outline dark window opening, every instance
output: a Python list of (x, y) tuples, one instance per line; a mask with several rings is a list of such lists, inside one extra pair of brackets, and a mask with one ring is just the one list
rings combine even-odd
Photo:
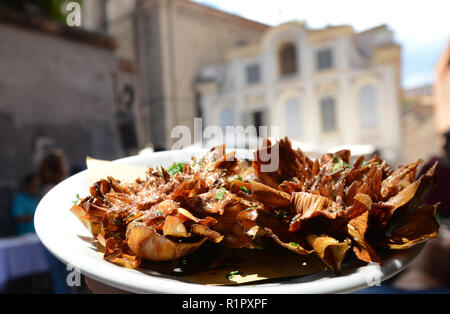
[(323, 132), (331, 132), (336, 131), (337, 127), (336, 118), (336, 113), (335, 102), (334, 98), (330, 97), (326, 97), (321, 100), (321, 104), (322, 128)]
[(250, 114), (250, 124), (254, 126), (255, 126), (257, 135), (258, 137), (260, 133), (259, 127), (265, 125), (265, 115), (264, 111), (260, 110), (261, 111), (255, 111)]
[(246, 70), (247, 82), (248, 85), (254, 84), (260, 82), (260, 68), (259, 64), (253, 64), (248, 66), (247, 66)]
[(279, 51), (279, 55), (280, 73), (282, 76), (296, 73), (297, 71), (296, 49), (295, 45), (291, 43), (288, 43), (281, 46)]
[(319, 50), (317, 54), (317, 64), (318, 70), (323, 70), (328, 69), (333, 67), (333, 53), (331, 49), (322, 49), (324, 50)]

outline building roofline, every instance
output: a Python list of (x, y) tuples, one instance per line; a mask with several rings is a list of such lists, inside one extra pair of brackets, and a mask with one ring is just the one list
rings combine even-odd
[(201, 13), (206, 13), (206, 15), (210, 15), (227, 20), (231, 22), (236, 22), (253, 28), (259, 30), (263, 31), (272, 27), (268, 25), (260, 22), (259, 22), (245, 18), (241, 16), (218, 9), (199, 3), (189, 0), (176, 0), (177, 3), (191, 8), (200, 11), (204, 11)]
[(363, 35), (370, 33), (379, 31), (383, 29), (389, 29), (388, 25), (386, 24), (383, 24), (376, 26), (365, 30), (357, 33), (356, 36)]
[(307, 34), (309, 42), (310, 41), (319, 41), (328, 40), (331, 38), (336, 38), (340, 36), (346, 36), (351, 35), (352, 37), (355, 33), (354, 29), (351, 25), (347, 25), (346, 24), (342, 25), (330, 25), (323, 28), (317, 29), (307, 29)]
[(351, 25), (347, 24), (343, 24), (339, 25), (328, 25), (324, 27), (320, 28), (312, 28), (306, 27), (308, 32), (327, 32), (333, 30), (352, 30), (353, 32), (353, 28)]

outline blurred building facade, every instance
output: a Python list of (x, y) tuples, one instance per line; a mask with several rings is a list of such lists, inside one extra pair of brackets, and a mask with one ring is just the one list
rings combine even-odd
[(334, 26), (321, 29), (310, 29), (301, 23), (289, 22), (266, 30), (257, 42), (227, 49), (225, 58), (213, 65), (203, 68), (200, 82), (196, 85), (201, 95), (201, 105), (206, 124), (223, 126), (230, 125), (278, 125), (281, 136), (287, 135), (296, 140), (330, 146), (341, 144), (374, 144), (388, 158), (400, 160), (402, 151), (402, 140), (400, 98), (400, 46), (393, 41), (393, 32), (384, 25), (358, 34), (349, 26)]
[(403, 145), (404, 155), (403, 161), (407, 163), (416, 161), (420, 158), (426, 161), (432, 157), (437, 155), (441, 152), (442, 144), (442, 140), (436, 128), (436, 122), (437, 118), (435, 110), (435, 92), (432, 84), (403, 90), (402, 101), (402, 109)]
[(138, 71), (139, 82), (136, 87), (140, 92), (136, 93), (136, 107), (133, 112), (136, 119), (137, 132), (141, 146), (150, 141), (157, 149), (170, 148), (170, 144), (176, 140), (170, 136), (174, 126), (184, 125), (193, 130), (194, 117), (202, 116), (198, 93), (195, 88), (201, 69), (210, 64), (214, 64), (224, 59), (228, 49), (243, 43), (252, 43), (258, 41), (268, 26), (186, 0), (143, 0), (139, 1), (117, 0), (102, 0), (85, 7), (86, 12), (85, 27), (105, 31), (114, 36), (118, 43), (117, 53), (119, 58), (130, 64), (135, 64)]
[(436, 74), (434, 87), (435, 91), (435, 99), (436, 121), (436, 126), (438, 131), (442, 133), (450, 130), (450, 41), (449, 43), (443, 52), (436, 65)]

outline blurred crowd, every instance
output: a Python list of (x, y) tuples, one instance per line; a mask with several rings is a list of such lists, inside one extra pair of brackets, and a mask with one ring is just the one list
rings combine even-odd
[[(13, 219), (17, 236), (23, 236), (35, 233), (34, 222), (34, 214), (40, 199), (56, 185), (62, 181), (70, 175), (82, 170), (81, 167), (76, 167), (69, 171), (67, 160), (63, 151), (57, 148), (51, 148), (43, 157), (36, 171), (25, 176), (22, 180), (21, 188), (18, 193), (14, 196), (11, 208), (11, 216)], [(44, 249), (45, 259), (49, 267), (49, 271), (51, 276), (51, 285), (53, 293), (70, 293), (71, 291), (66, 282), (67, 273), (66, 266), (58, 260), (50, 253)]]
[(15, 221), (17, 234), (20, 235), (26, 234), (34, 231), (33, 217), (39, 200), (54, 186), (68, 176), (68, 169), (64, 153), (58, 149), (53, 149), (41, 160), (37, 173), (30, 173), (23, 179), (21, 191), (14, 197), (12, 208), (12, 216)]

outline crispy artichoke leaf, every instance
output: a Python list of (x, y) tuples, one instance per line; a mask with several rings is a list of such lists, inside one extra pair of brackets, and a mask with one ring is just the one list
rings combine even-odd
[(438, 163), (436, 162), (425, 174), (421, 175), (417, 181), (418, 182), (418, 186), (416, 191), (412, 198), (403, 206), (396, 209), (393, 213), (391, 218), (388, 222), (388, 233), (390, 234), (401, 225), (405, 224), (405, 221), (409, 220), (409, 216), (415, 211), (423, 205), (437, 185), (436, 170)]
[[(74, 204), (71, 209), (72, 213), (78, 218), (90, 233), (95, 237), (100, 233), (101, 229), (101, 219), (93, 219), (91, 220), (88, 214), (88, 211), (86, 210), (82, 207), (76, 204)], [(88, 207), (88, 202), (82, 205)]]
[(388, 248), (397, 250), (410, 248), (411, 247), (426, 240), (436, 238), (438, 234), (439, 224), (436, 218), (436, 211), (439, 204), (433, 205), (426, 205), (419, 208), (410, 215), (403, 225), (402, 225), (393, 231), (387, 240), (385, 244)]
[(258, 216), (258, 211), (256, 206), (254, 207), (250, 207), (247, 209), (240, 212), (236, 217), (236, 221), (242, 226), (244, 233), (254, 238), (260, 227), (256, 225), (256, 220)]
[(212, 230), (206, 226), (201, 224), (193, 224), (191, 228), (191, 233), (205, 237), (206, 237), (210, 240), (216, 243), (218, 243), (222, 241), (224, 237), (219, 233), (213, 230)]
[(164, 222), (163, 229), (163, 235), (166, 236), (182, 237), (186, 237), (186, 238), (191, 236), (188, 232), (182, 221), (179, 217), (175, 216), (167, 216)]
[(235, 158), (236, 152), (234, 151), (232, 152), (227, 154), (223, 156), (218, 160), (216, 161), (214, 165), (216, 168), (225, 169), (230, 169), (236, 166), (237, 164), (237, 159)]
[(437, 161), (428, 171), (419, 178), (420, 184), (414, 196), (411, 200), (408, 205), (412, 208), (417, 208), (421, 206), (428, 198), (437, 185), (436, 169), (438, 165)]
[(304, 192), (296, 192), (291, 195), (291, 205), (297, 214), (294, 217), (291, 222), (291, 226), (295, 224), (298, 226), (294, 229), (297, 230), (301, 227), (299, 225), (301, 221), (309, 219), (318, 216), (323, 216), (329, 219), (335, 219), (343, 213), (343, 208), (335, 202), (328, 198), (320, 195)]
[[(277, 188), (279, 184), (286, 180), (290, 180), (295, 177), (302, 179), (306, 174), (306, 168), (308, 168), (308, 161), (306, 155), (299, 150), (293, 150), (290, 142), (287, 137), (271, 145), (270, 140), (265, 140), (266, 145), (255, 152), (254, 157), (253, 165), (255, 172), (262, 182), (274, 188)], [(269, 165), (277, 168), (269, 171), (272, 167), (267, 167)]]
[(123, 242), (123, 241), (112, 238), (106, 240), (100, 235), (99, 240), (104, 247), (104, 259), (110, 262), (124, 267), (131, 268), (136, 268), (142, 263), (142, 258), (138, 257), (131, 252), (126, 243)]
[(392, 174), (382, 181), (381, 186), (381, 194), (383, 199), (387, 199), (394, 195), (398, 192), (399, 188), (399, 184), (402, 183), (403, 187), (409, 182), (402, 182), (404, 179), (412, 181), (416, 173), (417, 169), (423, 162), (420, 158), (417, 162), (406, 165), (396, 170)]
[(371, 197), (366, 194), (360, 193), (359, 193), (354, 196), (354, 200), (353, 205), (346, 208), (345, 214), (347, 218), (349, 220), (354, 218), (371, 209), (372, 205), (372, 201)]
[(313, 250), (307, 249), (299, 243), (301, 241), (295, 242), (294, 241), (286, 242), (282, 241), (272, 230), (268, 228), (264, 228), (265, 232), (278, 244), (298, 254), (303, 255), (308, 255), (315, 251)]
[(290, 196), (289, 194), (272, 188), (264, 184), (255, 181), (251, 181), (250, 183), (252, 195), (251, 196), (258, 201), (268, 206), (276, 208), (280, 208), (289, 207), (290, 203)]
[(377, 203), (373, 203), (371, 207), (370, 215), (370, 219), (371, 221), (374, 225), (374, 227), (380, 229), (375, 231), (377, 232), (375, 233), (383, 233), (385, 232), (385, 228), (394, 210), (393, 211), (394, 206), (381, 202)]
[(213, 216), (217, 219), (217, 223), (210, 228), (224, 236), (221, 242), (225, 247), (232, 248), (255, 248), (252, 237), (246, 234), (242, 226), (238, 222), (237, 218), (240, 213), (248, 207), (240, 201), (234, 201), (236, 202), (231, 202), (225, 205), (224, 208), (223, 214), (219, 215), (217, 214)]
[(74, 204), (71, 209), (71, 211), (83, 224), (90, 232), (91, 230), (91, 225), (90, 221), (86, 218), (87, 211), (83, 208), (79, 206), (76, 204)]
[(289, 225), (285, 222), (279, 219), (272, 214), (258, 209), (256, 218), (254, 218), (256, 225), (268, 235), (278, 244), (298, 254), (303, 255), (307, 255), (312, 253), (314, 250), (307, 248), (308, 244), (305, 240), (305, 237), (298, 232), (291, 232), (287, 229)]
[(374, 262), (381, 263), (381, 259), (375, 251), (373, 247), (367, 242), (366, 236), (366, 232), (368, 228), (369, 216), (369, 209), (362, 214), (350, 220), (347, 226), (348, 233), (355, 242), (356, 244), (353, 248), (354, 252), (358, 259), (367, 262)]
[(306, 237), (308, 242), (312, 247), (317, 254), (321, 260), (335, 272), (340, 272), (341, 268), (341, 264), (345, 257), (347, 252), (351, 245), (351, 241), (348, 239), (346, 239), (342, 242), (340, 242), (334, 238), (324, 234), (318, 235), (312, 234)]
[(375, 211), (376, 215), (379, 220), (378, 222), (382, 225), (385, 225), (389, 220), (398, 208), (400, 208), (405, 205), (412, 200), (416, 193), (421, 183), (421, 179), (418, 179), (403, 189), (397, 194), (393, 196), (385, 202), (379, 204)]
[(257, 150), (254, 154), (254, 159), (252, 165), (254, 169), (257, 176), (263, 183), (275, 188), (279, 185), (281, 179), (277, 173), (273, 171), (271, 172), (264, 171), (264, 165), (269, 164), (271, 160), (269, 156), (271, 156), (273, 148), (278, 149), (278, 146), (272, 147), (270, 139), (263, 139), (263, 146)]
[(196, 242), (190, 243), (183, 243), (175, 242), (158, 233), (155, 229), (136, 222), (133, 222), (128, 225), (126, 236), (128, 246), (136, 256), (153, 261), (171, 261), (187, 255), (195, 251), (208, 239), (205, 237)]

